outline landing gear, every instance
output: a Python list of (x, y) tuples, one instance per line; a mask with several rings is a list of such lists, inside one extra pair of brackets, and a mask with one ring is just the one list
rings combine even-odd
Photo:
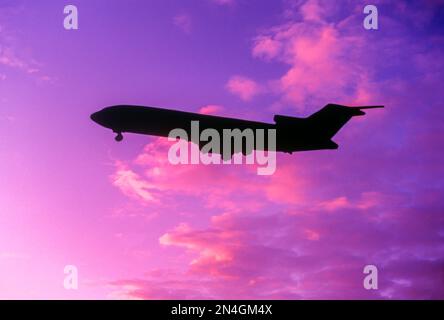
[(123, 136), (121, 132), (117, 132), (117, 134), (115, 138), (116, 141), (119, 142), (123, 140)]

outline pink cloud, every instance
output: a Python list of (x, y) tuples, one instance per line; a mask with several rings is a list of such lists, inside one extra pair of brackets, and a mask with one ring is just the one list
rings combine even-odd
[(350, 201), (347, 197), (343, 196), (339, 197), (329, 200), (321, 202), (318, 207), (329, 212), (343, 209), (352, 208), (357, 209), (366, 210), (375, 206), (380, 203), (383, 198), (378, 192), (364, 192), (359, 200), (354, 202)]
[(320, 5), (318, 0), (310, 0), (306, 2), (300, 7), (300, 10), (305, 21), (309, 21), (322, 22), (323, 20), (323, 14), (324, 6)]
[(246, 101), (250, 101), (250, 100), (261, 92), (260, 86), (253, 80), (246, 77), (240, 76), (232, 76), (226, 84), (226, 88), (233, 94), (239, 96), (242, 100)]
[(276, 172), (270, 177), (270, 183), (265, 186), (264, 187), (267, 198), (278, 203), (299, 204), (305, 203), (306, 199), (304, 190), (307, 186), (308, 182), (302, 175), (298, 174), (298, 170), (293, 165), (279, 163)]
[[(17, 45), (19, 39), (15, 34), (6, 28), (0, 25), (0, 64), (11, 69), (19, 70), (34, 77), (40, 82), (52, 81), (53, 78), (42, 73), (41, 68), (41, 63), (37, 62), (29, 53), (28, 50), (24, 50)], [(8, 78), (7, 73), (2, 72), (0, 75), (0, 81), (4, 81)]]
[[(205, 199), (201, 208), (209, 209), (210, 216), (199, 213), (199, 218), (209, 220), (209, 226), (194, 227), (189, 220), (176, 226), (159, 237), (159, 244), (167, 250), (184, 248), (188, 263), (186, 270), (170, 270), (160, 279), (149, 270), (146, 277), (120, 280), (112, 283), (120, 298), (160, 299), (165, 298), (199, 299), (206, 298), (272, 299), (283, 298), (334, 298), (338, 299), (359, 298), (395, 298), (442, 297), (444, 293), (420, 274), (406, 270), (407, 266), (414, 265), (421, 269), (429, 260), (438, 259), (430, 268), (433, 276), (440, 277), (439, 265), (444, 263), (439, 257), (442, 253), (439, 245), (441, 225), (436, 219), (435, 199), (430, 194), (426, 207), (415, 209), (404, 208), (410, 196), (394, 189), (389, 193), (374, 191), (367, 184), (372, 183), (367, 176), (364, 186), (355, 181), (351, 183), (331, 175), (332, 166), (339, 177), (357, 171), (351, 164), (359, 165), (351, 158), (345, 157), (339, 163), (331, 157), (319, 157), (316, 164), (308, 165), (314, 161), (310, 155), (293, 158), (281, 157), (275, 176), (263, 179), (251, 174), (243, 168), (192, 166), (169, 167), (160, 148), (167, 146), (167, 142), (159, 139), (148, 145), (132, 166), (141, 167), (138, 179), (157, 190), (163, 190), (162, 199), (177, 199), (178, 195), (185, 193), (196, 200)], [(381, 271), (380, 291), (370, 292), (362, 288), (362, 267), (367, 264), (376, 264)], [(330, 197), (339, 190), (349, 190), (342, 196)], [(372, 184), (376, 188), (386, 188), (377, 180)], [(378, 163), (371, 168), (382, 166)], [(407, 279), (403, 283), (397, 279)], [(419, 203), (427, 203), (418, 199)]]
[(280, 52), (281, 48), (281, 42), (273, 39), (272, 37), (266, 36), (258, 36), (254, 41), (253, 51), (252, 52), (254, 57), (262, 58), (270, 60), (271, 59), (277, 57), (277, 56)]
[[(417, 223), (417, 215), (422, 212), (403, 212), (404, 221), (390, 220), (391, 227), (387, 229), (381, 227), (380, 221), (371, 220), (372, 213), (366, 216), (359, 215), (353, 208), (337, 216), (328, 218), (323, 211), (312, 211), (298, 216), (284, 215), (280, 213), (262, 213), (258, 215), (249, 215), (238, 213), (227, 213), (213, 217), (208, 228), (200, 229), (182, 224), (161, 236), (159, 240), (163, 246), (185, 248), (189, 257), (189, 269), (185, 273), (174, 272), (161, 280), (152, 278), (127, 280), (137, 285), (137, 290), (127, 290), (126, 295), (142, 298), (162, 298), (164, 293), (173, 287), (177, 296), (187, 299), (197, 299), (205, 297), (218, 298), (270, 299), (285, 298), (337, 298), (415, 298), (419, 296), (437, 298), (444, 294), (441, 288), (434, 288), (426, 276), (412, 272), (416, 266), (423, 266), (426, 260), (439, 255), (440, 251), (424, 252), (421, 246), (427, 246), (432, 237), (420, 239), (430, 231), (429, 226), (419, 226), (419, 233), (414, 234), (416, 240), (404, 246), (405, 253), (396, 250), (399, 239), (387, 246), (388, 240), (407, 226), (414, 227)], [(362, 288), (363, 268), (367, 264), (376, 264), (380, 269), (380, 291), (369, 291)], [(431, 273), (439, 279), (444, 260), (438, 259), (435, 264), (430, 263)], [(410, 290), (402, 290), (403, 284), (396, 279), (406, 279)], [(390, 201), (377, 210), (390, 210)], [(422, 220), (432, 222), (434, 216), (429, 216)], [(426, 255), (413, 258), (412, 253)], [(412, 266), (411, 271), (405, 269), (406, 264)], [(196, 288), (204, 288), (200, 293)], [(440, 237), (434, 236), (436, 242)]]
[[(165, 9), (149, 0), (134, 8), (157, 19), (131, 21), (123, 27), (134, 32), (128, 38), (118, 25), (113, 32), (100, 33), (104, 25), (90, 24), (88, 32), (60, 37), (63, 27), (51, 28), (51, 18), (35, 23), (22, 23), (22, 15), (31, 17), (52, 3), (28, 1), (17, 17), (1, 14), (1, 20), (27, 36), (20, 41), (0, 31), (0, 70), (8, 78), (2, 83), (0, 114), (1, 143), (0, 208), (2, 219), (0, 234), (0, 298), (104, 298), (111, 284), (112, 298), (172, 299), (294, 299), (331, 298), (444, 299), (444, 223), (443, 184), (440, 178), (444, 176), (444, 123), (441, 86), (444, 81), (443, 36), (438, 1), (381, 1), (381, 29), (373, 33), (362, 29), (362, 1), (344, 0), (340, 7), (335, 1), (282, 1), (275, 5), (286, 10), (282, 15), (271, 9), (275, 2), (239, 1), (235, 7), (216, 8), (208, 3), (186, 8), (190, 18), (176, 34), (162, 25), (166, 20), (175, 29), (170, 11), (182, 13), (183, 4), (177, 1)], [(340, 150), (278, 154), (276, 174), (259, 178), (255, 166), (172, 166), (167, 159), (170, 141), (127, 134), (123, 143), (115, 144), (109, 131), (89, 121), (88, 114), (109, 103), (158, 103), (165, 106), (201, 105), (218, 94), (225, 111), (211, 105), (200, 110), (207, 114), (235, 112), (242, 119), (272, 120), (268, 105), (286, 109), (284, 115), (297, 110), (309, 113), (327, 102), (351, 103), (384, 103), (386, 108), (352, 120), (335, 138)], [(217, 85), (228, 74), (247, 74), (255, 89), (244, 98), (254, 100), (254, 107), (248, 110), (228, 105), (233, 97), (224, 97)], [(40, 58), (62, 80), (57, 90), (48, 90), (28, 78), (42, 75), (36, 70), (45, 68), (29, 56), (36, 50)], [(81, 291), (64, 290), (61, 284), (63, 264), (74, 263), (80, 267)], [(379, 291), (367, 291), (362, 287), (363, 266), (370, 263), (379, 267)], [(68, 59), (41, 41), (42, 30), (46, 40), (55, 39), (58, 47), (68, 47), (73, 57), (79, 49), (81, 59)], [(118, 4), (101, 17), (106, 25), (123, 18)], [(194, 17), (207, 27), (185, 40), (180, 30), (193, 30)], [(148, 49), (156, 48), (146, 55), (144, 39), (153, 26), (159, 26), (149, 37)], [(122, 47), (141, 50), (106, 50), (115, 39)], [(121, 159), (105, 165), (107, 151)], [(253, 40), (252, 58), (242, 49)], [(94, 91), (84, 77), (87, 64), (89, 79), (95, 83)], [(84, 55), (84, 40), (92, 54)], [(149, 142), (141, 151), (144, 138)], [(252, 39), (241, 38), (247, 33)]]
[(224, 107), (219, 105), (209, 105), (202, 107), (199, 109), (199, 113), (206, 114), (220, 114), (223, 110), (224, 112)]
[(330, 8), (328, 2), (314, 0), (305, 2), (294, 10), (299, 10), (302, 21), (298, 18), (292, 19), (281, 25), (275, 26), (264, 32), (255, 39), (252, 51), (252, 56), (270, 61), (272, 60), (286, 63), (290, 67), (280, 78), (271, 82), (271, 90), (280, 96), (283, 104), (289, 104), (300, 110), (313, 106), (321, 106), (332, 101), (338, 101), (344, 103), (368, 103), (374, 99), (374, 82), (372, 70), (366, 68), (362, 61), (368, 53), (366, 34), (359, 36), (355, 35), (355, 24), (351, 26), (349, 21), (357, 22), (358, 18), (353, 15), (335, 23), (328, 23), (329, 13), (325, 8)]
[(143, 201), (152, 202), (150, 201), (155, 201), (155, 198), (150, 191), (153, 187), (146, 181), (141, 179), (139, 175), (134, 172), (126, 167), (120, 162), (117, 162), (116, 166), (117, 168), (116, 172), (112, 177), (112, 183), (122, 191), (126, 195), (137, 198)]
[(308, 240), (317, 241), (320, 239), (320, 234), (317, 232), (313, 230), (307, 229), (305, 231), (306, 237)]
[[(2, 41), (2, 38), (0, 38), (0, 42), (3, 42), (3, 46), (0, 47), (0, 65), (3, 65), (7, 67), (20, 70), (28, 74), (39, 74), (40, 72), (38, 65), (33, 59), (27, 58), (19, 57), (16, 50), (10, 46), (5, 45), (6, 41)], [(7, 75), (3, 75), (1, 80), (5, 80)]]
[[(309, 1), (298, 11), (304, 23), (296, 19), (271, 28), (256, 38), (252, 56), (287, 64), (287, 69), (274, 83), (274, 93), (278, 99), (295, 107), (317, 108), (327, 101), (366, 103), (381, 99), (390, 103), (385, 114), (357, 120), (337, 139), (348, 145), (335, 152), (302, 153), (291, 156), (279, 155), (277, 171), (273, 176), (265, 178), (254, 175), (252, 168), (244, 167), (181, 166), (172, 168), (164, 160), (163, 142), (156, 141), (148, 145), (135, 161), (127, 164), (149, 186), (162, 192), (162, 199), (178, 199), (185, 194), (198, 206), (199, 220), (183, 218), (159, 237), (159, 245), (167, 251), (182, 250), (186, 267), (166, 270), (148, 270), (146, 277), (124, 279), (112, 283), (126, 297), (146, 298), (295, 299), (365, 299), (443, 299), (444, 289), (435, 283), (443, 280), (443, 253), (444, 221), (442, 217), (441, 188), (435, 179), (443, 172), (443, 157), (435, 150), (442, 140), (441, 100), (434, 94), (435, 83), (443, 78), (440, 50), (419, 51), (414, 55), (403, 56), (403, 51), (408, 42), (403, 32), (382, 38), (370, 49), (367, 44), (367, 34), (354, 31), (356, 15), (352, 12), (348, 17), (334, 20), (321, 6), (329, 4), (323, 1)], [(362, 287), (363, 266), (374, 263), (380, 270), (380, 290), (370, 292)], [(254, 86), (234, 85), (229, 91), (249, 101), (261, 91), (253, 79)], [(415, 74), (409, 81), (396, 75), (406, 70)], [(383, 73), (388, 66), (398, 71), (391, 75)], [(375, 72), (382, 73), (381, 80), (375, 82)], [(430, 38), (420, 44), (428, 47)]]
[(187, 34), (191, 33), (192, 29), (192, 21), (191, 17), (187, 14), (177, 14), (173, 19), (174, 24), (180, 29)]
[[(163, 201), (174, 197), (176, 193), (204, 199), (205, 206), (212, 208), (220, 208), (232, 211), (258, 211), (263, 205), (263, 201), (257, 201), (257, 196), (260, 195), (269, 201), (279, 203), (302, 203), (304, 199), (301, 190), (306, 184), (305, 178), (294, 179), (296, 170), (289, 166), (279, 166), (275, 174), (268, 176), (257, 176), (257, 165), (190, 165), (172, 165), (168, 159), (168, 151), (173, 143), (162, 137), (146, 145), (144, 151), (131, 162), (117, 162), (115, 172), (111, 177), (111, 181), (125, 194), (146, 203), (150, 203), (156, 200)], [(188, 142), (183, 141), (184, 145), (191, 146)]]
[[(185, 247), (186, 249), (190, 250), (191, 254), (197, 254), (197, 258), (194, 258), (190, 263), (192, 268), (195, 266), (200, 267), (200, 265), (211, 265), (228, 262), (233, 259), (231, 251), (234, 246), (241, 246), (240, 237), (235, 231), (226, 231), (218, 229), (201, 231), (194, 230), (185, 224), (181, 224), (172, 231), (161, 236), (159, 240), (160, 245)], [(218, 274), (217, 268), (209, 271), (212, 274)]]

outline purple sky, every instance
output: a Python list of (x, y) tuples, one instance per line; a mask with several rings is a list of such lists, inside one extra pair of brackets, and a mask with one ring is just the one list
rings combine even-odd
[[(379, 9), (379, 31), (367, 31), (362, 26), (366, 1), (296, 0), (193, 0), (131, 1), (73, 0), (79, 11), (79, 31), (63, 29), (63, 0), (0, 0), (0, 298), (44, 298), (93, 299), (236, 298), (251, 299), (374, 298), (410, 299), (444, 298), (444, 151), (444, 123), (442, 114), (444, 70), (444, 0), (372, 1)], [(334, 138), (340, 150), (278, 155), (276, 173), (271, 176), (258, 176), (253, 166), (170, 165), (167, 158), (168, 140), (127, 134), (123, 143), (115, 143), (113, 133), (91, 122), (89, 115), (105, 106), (117, 104), (139, 104), (224, 115), (271, 122), (274, 113), (305, 117), (330, 102), (346, 104), (384, 104), (386, 109), (369, 111), (367, 116), (354, 119)], [(379, 269), (379, 290), (363, 289), (363, 268), (370, 263)], [(76, 265), (79, 271), (79, 290), (67, 290), (63, 288), (64, 265)]]

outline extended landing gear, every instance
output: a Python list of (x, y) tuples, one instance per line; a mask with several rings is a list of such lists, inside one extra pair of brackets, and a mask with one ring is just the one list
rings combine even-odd
[(116, 141), (119, 142), (123, 140), (123, 136), (121, 132), (117, 132), (117, 134), (115, 138)]

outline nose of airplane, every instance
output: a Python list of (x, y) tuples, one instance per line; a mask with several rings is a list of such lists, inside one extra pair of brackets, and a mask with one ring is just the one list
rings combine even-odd
[(102, 119), (100, 111), (98, 112), (96, 112), (90, 115), (91, 120), (92, 120), (97, 123), (100, 124), (102, 124)]
[(90, 115), (91, 120), (94, 120), (92, 121), (96, 122), (97, 116), (97, 112), (94, 113)]
[(104, 127), (108, 128), (112, 128), (113, 120), (112, 114), (110, 114), (110, 111), (105, 108), (106, 109), (101, 110), (90, 115), (90, 119), (96, 123)]

